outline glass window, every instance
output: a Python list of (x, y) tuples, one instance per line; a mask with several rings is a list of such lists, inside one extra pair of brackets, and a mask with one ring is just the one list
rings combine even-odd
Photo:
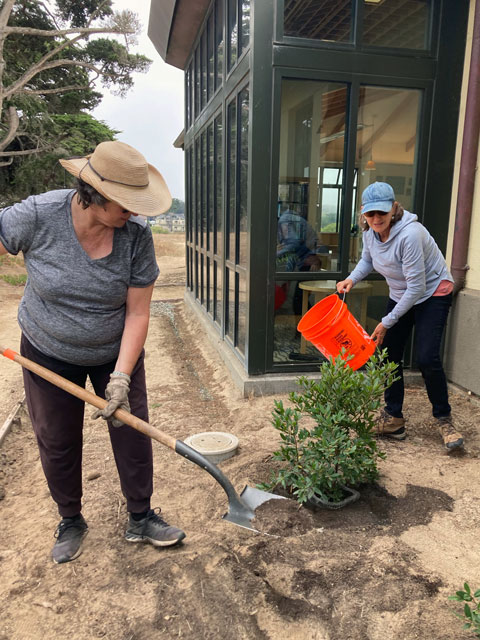
[(209, 314), (213, 317), (214, 313), (214, 287), (213, 264), (213, 260), (207, 257), (207, 276), (208, 280), (207, 301), (207, 310)]
[(201, 84), (201, 110), (206, 105), (207, 99), (207, 50), (206, 35), (205, 30), (201, 36), (200, 45), (200, 62)]
[(346, 115), (348, 93), (345, 85), (317, 81), (285, 80), (282, 86), (279, 178), (277, 220), (277, 272), (307, 272), (325, 270), (336, 272), (340, 257), (339, 240), (341, 236), (344, 150)]
[(223, 4), (224, 0), (216, 0), (215, 5), (215, 89), (219, 88), (222, 84), (224, 49), (223, 26)]
[[(300, 318), (314, 299), (314, 295), (304, 289), (305, 281), (304, 273), (338, 271), (340, 263), (340, 240), (342, 236), (344, 177), (343, 165), (348, 104), (348, 90), (346, 85), (319, 81), (295, 80), (284, 80), (282, 84), (277, 222), (276, 279), (274, 293), (274, 362), (319, 361), (320, 353), (301, 344), (296, 327)], [(335, 293), (334, 274), (331, 280), (324, 279), (316, 282), (329, 283), (327, 293)], [(296, 280), (282, 279), (281, 274), (286, 272), (298, 272)]]
[(207, 96), (207, 100), (210, 100), (213, 95), (214, 91), (214, 12), (212, 11), (208, 20), (207, 27), (207, 45), (208, 67), (208, 74), (207, 83), (208, 87)]
[(222, 177), (222, 166), (223, 162), (222, 147), (222, 116), (220, 115), (214, 120), (214, 135), (215, 157), (215, 220), (214, 243), (214, 253), (221, 256), (223, 252), (223, 200)]
[[(378, 87), (363, 87), (360, 91), (356, 153), (356, 162), (358, 177), (358, 187), (356, 195), (356, 212), (360, 210), (362, 191), (371, 183), (376, 181), (387, 182), (392, 185), (398, 200), (407, 210), (412, 208), (414, 192), (414, 180), (416, 169), (417, 130), (420, 106), (421, 92), (417, 90), (384, 88)], [(361, 255), (361, 220), (353, 218), (352, 225), (350, 255), (351, 268)]]
[(186, 128), (188, 129), (191, 125), (191, 64), (187, 71), (185, 79), (186, 84), (185, 89), (185, 96), (186, 118)]
[(208, 215), (207, 206), (207, 147), (206, 132), (204, 131), (201, 135), (202, 164), (201, 171), (202, 195), (202, 220), (201, 224), (202, 232), (201, 246), (205, 248), (207, 240), (207, 219)]
[(205, 303), (205, 258), (203, 254), (201, 254), (200, 257), (200, 270), (201, 268), (200, 275), (201, 279), (200, 290), (200, 296), (199, 296), (201, 304), (204, 305)]
[(239, 46), (240, 52), (244, 51), (249, 47), (250, 31), (250, 0), (239, 0), (240, 4), (240, 12), (241, 18), (240, 22), (241, 26), (241, 33), (239, 41)]
[(225, 331), (232, 342), (234, 341), (234, 331), (235, 317), (234, 312), (235, 290), (235, 273), (226, 268), (225, 273), (226, 288), (225, 292), (226, 298), (226, 308)]
[(198, 137), (195, 141), (195, 169), (194, 173), (195, 177), (195, 243), (198, 247), (201, 241), (201, 149), (200, 140)]
[(238, 227), (239, 243), (239, 252), (238, 263), (245, 267), (247, 263), (247, 254), (248, 238), (247, 234), (248, 224), (247, 216), (248, 206), (247, 194), (248, 176), (248, 143), (249, 121), (249, 90), (246, 88), (239, 93), (238, 103), (239, 107), (239, 124), (240, 128), (239, 149), (239, 161), (240, 165), (239, 180), (239, 223)]
[(194, 288), (195, 298), (198, 299), (199, 297), (199, 255), (198, 251), (195, 250), (194, 263)]
[(200, 111), (200, 54), (197, 46), (194, 56), (194, 73), (195, 77), (194, 82), (194, 112), (195, 118), (197, 117)]
[(284, 11), (284, 35), (289, 36), (337, 42), (350, 42), (352, 38), (352, 27), (353, 1), (349, 0), (334, 2), (330, 0), (285, 0)]
[(399, 2), (395, 0), (364, 0), (363, 43), (369, 45), (394, 48), (419, 49), (425, 49), (429, 47), (428, 37), (430, 16), (432, 0), (403, 0)]
[(237, 347), (242, 354), (245, 355), (246, 327), (247, 308), (246, 287), (246, 280), (245, 276), (241, 274), (237, 274), (238, 284), (238, 299), (237, 342)]
[(235, 64), (237, 60), (238, 50), (238, 33), (237, 10), (237, 0), (227, 0), (227, 5), (228, 9), (227, 13), (228, 29), (227, 45), (228, 51), (228, 70), (230, 70)]
[(186, 220), (186, 240), (190, 243), (192, 240), (192, 192), (191, 188), (192, 180), (192, 150), (190, 146), (186, 150)]
[(208, 226), (207, 248), (210, 252), (214, 250), (214, 246), (213, 237), (215, 224), (214, 215), (215, 186), (214, 181), (214, 172), (215, 168), (214, 161), (214, 139), (213, 122), (208, 126), (207, 133), (207, 138), (208, 148), (207, 153), (208, 157), (207, 168), (208, 177), (207, 190), (207, 200), (208, 218), (207, 222)]
[(227, 258), (233, 261), (236, 261), (236, 253), (235, 249), (236, 245), (235, 238), (236, 224), (236, 181), (237, 159), (237, 131), (236, 108), (236, 101), (232, 101), (228, 106), (227, 115), (227, 159), (228, 165), (227, 204), (228, 208), (227, 221), (228, 226), (227, 231), (228, 236), (227, 251)]
[(222, 290), (222, 268), (220, 264), (216, 261), (214, 262), (215, 294), (215, 320), (220, 326), (222, 319), (222, 303), (223, 299)]

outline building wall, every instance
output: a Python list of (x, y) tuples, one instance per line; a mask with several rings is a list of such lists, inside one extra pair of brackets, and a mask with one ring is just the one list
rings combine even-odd
[[(480, 315), (480, 178), (477, 171), (476, 176), (468, 254), (468, 264), (470, 268), (466, 274), (466, 288), (460, 292), (454, 301), (447, 330), (445, 353), (445, 367), (447, 376), (450, 381), (477, 394), (480, 394), (480, 377), (478, 373), (478, 363), (480, 359), (480, 343), (472, 329), (477, 326)], [(471, 0), (470, 5), (464, 68), (463, 72), (461, 101), (451, 205), (449, 229), (446, 257), (450, 266), (451, 262), (455, 223), (462, 144), (471, 55), (475, 0)], [(480, 144), (477, 159), (477, 167), (480, 161)]]

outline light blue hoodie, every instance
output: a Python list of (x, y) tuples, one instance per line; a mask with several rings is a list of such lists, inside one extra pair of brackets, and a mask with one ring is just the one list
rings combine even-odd
[(363, 250), (361, 259), (349, 277), (355, 284), (368, 276), (373, 269), (385, 277), (389, 288), (389, 295), (397, 304), (389, 314), (382, 318), (382, 323), (388, 330), (413, 306), (419, 304), (431, 297), (442, 280), (454, 281), (449, 272), (444, 258), (433, 238), (422, 224), (418, 222), (418, 216), (405, 210), (403, 217), (391, 227), (389, 237), (386, 242), (381, 242), (377, 233), (370, 229), (363, 233)]

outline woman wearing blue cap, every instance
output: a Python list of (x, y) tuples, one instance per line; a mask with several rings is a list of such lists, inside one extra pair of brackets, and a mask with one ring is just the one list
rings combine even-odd
[(380, 345), (387, 349), (389, 360), (397, 363), (399, 379), (385, 392), (385, 407), (377, 420), (377, 430), (379, 435), (399, 440), (406, 439), (405, 422), (402, 412), (404, 393), (402, 361), (405, 345), (414, 325), (416, 360), (423, 377), (435, 420), (439, 428), (446, 450), (451, 451), (463, 446), (463, 439), (453, 426), (446, 379), (440, 356), (440, 347), (443, 333), (452, 301), (453, 279), (449, 272), (444, 258), (434, 240), (415, 214), (405, 211), (396, 200), (392, 187), (388, 183), (376, 182), (367, 187), (362, 194), (361, 224), (364, 228), (362, 258), (347, 279), (337, 283), (337, 292), (349, 292), (355, 284), (367, 277), (374, 269), (386, 278), (389, 289), (389, 298), (385, 315), (372, 333), (372, 338)]

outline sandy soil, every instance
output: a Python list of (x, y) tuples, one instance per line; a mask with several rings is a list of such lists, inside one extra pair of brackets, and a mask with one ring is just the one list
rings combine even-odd
[[(404, 443), (381, 443), (387, 454), (378, 486), (365, 488), (359, 502), (339, 512), (307, 510), (290, 501), (274, 501), (259, 508), (255, 524), (264, 535), (236, 527), (220, 519), (226, 510), (225, 494), (206, 472), (155, 443), (155, 506), (161, 506), (166, 519), (187, 531), (187, 539), (179, 548), (160, 550), (144, 545), (129, 545), (123, 538), (126, 514), (106, 430), (100, 423), (86, 419), (84, 453), (84, 514), (91, 528), (81, 557), (73, 563), (56, 566), (49, 560), (58, 514), (49, 496), (29, 422), (24, 418), (8, 435), (0, 451), (0, 640), (38, 640), (48, 638), (135, 640), (185, 638), (189, 639), (356, 640), (454, 640), (471, 637), (451, 611), (456, 607), (446, 598), (467, 581), (480, 588), (480, 558), (478, 535), (480, 523), (478, 402), (462, 392), (452, 392), (452, 405), (467, 444), (464, 454), (447, 456), (436, 433), (429, 428), (429, 408), (423, 388), (409, 389), (406, 403), (409, 437)], [(270, 455), (277, 445), (277, 436), (270, 422), (273, 398), (242, 398), (194, 318), (186, 312), (183, 302), (184, 265), (182, 236), (163, 235), (155, 237), (162, 274), (155, 292), (146, 354), (151, 422), (179, 439), (206, 429), (234, 432), (241, 440), (238, 454), (220, 466), (238, 490), (268, 479)], [(19, 333), (15, 318), (21, 289), (0, 280), (1, 309), (0, 344), (18, 349)], [(3, 358), (0, 362), (0, 427), (22, 394), (20, 367)], [(21, 264), (4, 260), (0, 265), (0, 274), (22, 272)]]

